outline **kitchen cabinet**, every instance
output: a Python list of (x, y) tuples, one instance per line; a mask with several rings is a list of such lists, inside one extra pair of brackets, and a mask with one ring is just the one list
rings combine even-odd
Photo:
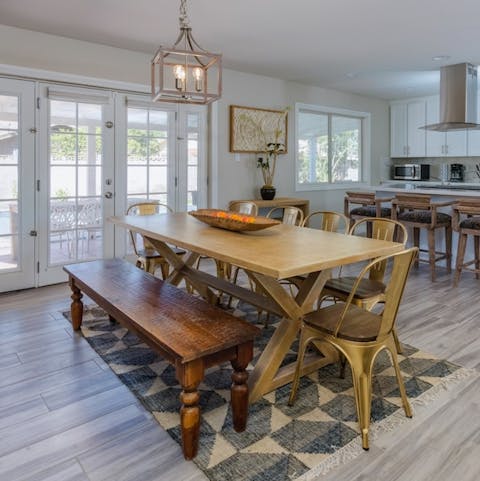
[[(465, 130), (459, 131), (439, 132), (426, 130), (426, 157), (462, 157), (467, 155), (467, 133)], [(439, 123), (439, 96), (436, 96), (427, 98), (426, 103), (426, 125)]]
[(391, 133), (390, 137), (391, 141), (391, 157), (401, 158), (416, 157), (425, 157), (426, 153), (426, 135), (425, 130), (419, 129), (426, 124), (426, 104), (425, 100), (414, 100), (391, 103), (390, 107)]

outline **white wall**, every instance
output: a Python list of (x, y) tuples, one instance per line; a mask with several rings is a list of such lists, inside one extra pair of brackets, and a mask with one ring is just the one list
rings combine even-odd
[[(214, 108), (218, 122), (211, 151), (217, 157), (216, 167), (211, 173), (211, 184), (218, 182), (218, 190), (214, 196), (217, 206), (224, 207), (230, 199), (250, 198), (257, 195), (261, 180), (256, 168), (254, 155), (230, 154), (229, 149), (229, 108), (231, 104), (264, 108), (281, 109), (289, 107), (289, 123), (288, 154), (279, 157), (275, 183), (278, 196), (295, 196), (309, 198), (312, 210), (320, 208), (342, 210), (343, 190), (335, 190), (294, 193), (294, 104), (298, 102), (336, 107), (371, 113), (371, 183), (377, 183), (382, 176), (383, 160), (389, 155), (389, 118), (388, 103), (384, 101), (286, 81), (229, 70), (224, 70), (224, 95)], [(0, 64), (5, 64), (126, 82), (149, 85), (149, 64), (151, 55), (9, 27), (0, 25)]]
[(293, 196), (308, 198), (311, 204), (311, 210), (320, 209), (328, 209), (343, 210), (343, 190), (332, 190), (304, 192), (295, 192), (294, 157), (294, 107), (297, 102), (335, 107), (371, 113), (371, 181), (376, 184), (380, 180), (384, 159), (389, 157), (389, 116), (388, 103), (384, 101), (312, 86), (261, 76), (228, 70), (224, 74), (224, 92), (218, 103), (218, 176), (220, 180), (218, 195), (219, 206), (225, 206), (230, 199), (250, 198), (257, 195), (262, 183), (259, 172), (255, 169), (255, 156), (251, 154), (233, 154), (229, 152), (229, 105), (237, 105), (277, 109), (289, 108), (288, 137), (288, 154), (279, 156), (274, 184), (280, 197)]

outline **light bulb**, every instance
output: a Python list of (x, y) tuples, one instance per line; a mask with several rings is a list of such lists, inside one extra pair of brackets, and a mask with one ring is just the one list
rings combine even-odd
[(185, 81), (185, 75), (186, 75), (184, 66), (180, 65), (175, 65), (173, 69), (174, 74), (175, 78), (175, 86), (177, 90), (183, 90)]
[(195, 79), (195, 88), (197, 92), (201, 91), (203, 87), (203, 71), (201, 68), (197, 67), (193, 69), (193, 75)]

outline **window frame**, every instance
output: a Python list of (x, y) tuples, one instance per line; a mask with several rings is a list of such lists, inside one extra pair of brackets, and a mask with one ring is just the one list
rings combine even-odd
[[(370, 181), (370, 163), (371, 141), (371, 113), (311, 104), (297, 103), (295, 105), (295, 170), (294, 174), (295, 182), (295, 192), (323, 190), (330, 190), (343, 189), (367, 185)], [(360, 181), (325, 182), (307, 183), (298, 183), (298, 174), (300, 165), (298, 144), (299, 142), (299, 119), (302, 112), (317, 114), (322, 115), (327, 115), (329, 124), (331, 123), (331, 116), (334, 115), (353, 118), (361, 120)], [(329, 158), (329, 178), (331, 178), (331, 167)], [(331, 138), (329, 138), (327, 143), (331, 144)]]

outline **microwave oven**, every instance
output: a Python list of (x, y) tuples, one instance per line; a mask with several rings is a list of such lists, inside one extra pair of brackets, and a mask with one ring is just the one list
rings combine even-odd
[(430, 164), (397, 164), (393, 166), (393, 179), (400, 180), (429, 180), (430, 176)]

